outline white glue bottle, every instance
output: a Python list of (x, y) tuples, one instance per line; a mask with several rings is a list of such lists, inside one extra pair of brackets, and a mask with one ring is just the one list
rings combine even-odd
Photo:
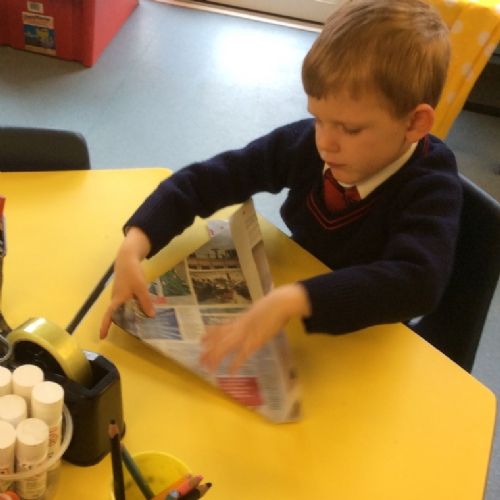
[(19, 395), (9, 394), (4, 396), (0, 397), (0, 420), (6, 421), (12, 424), (16, 428), (20, 422), (28, 417), (27, 410), (27, 405), (25, 399)]
[[(27, 471), (41, 466), (47, 460), (49, 430), (47, 425), (44, 421), (34, 418), (28, 418), (20, 423), (16, 429), (15, 467), (17, 472)], [(28, 478), (17, 481), (16, 491), (25, 500), (34, 500), (42, 498), (47, 488), (47, 471), (46, 470)]]
[(44, 380), (44, 375), (42, 370), (38, 366), (31, 364), (25, 364), (17, 367), (12, 373), (12, 392), (23, 397), (26, 401), (28, 408), (28, 415), (31, 411), (30, 405), (32, 388), (38, 383)]
[[(48, 425), (49, 429), (48, 460), (60, 449), (62, 433), (62, 415), (64, 399), (64, 391), (61, 385), (57, 383), (49, 381), (44, 381), (34, 385), (31, 395), (31, 416), (42, 420)], [(49, 470), (54, 470), (59, 464), (58, 460)]]
[[(0, 420), (0, 478), (4, 474), (10, 474), (14, 473), (14, 458), (16, 439), (16, 431), (13, 425), (7, 422)], [(8, 490), (11, 483), (11, 481), (2, 480), (0, 479), (0, 492)]]
[(0, 396), (3, 396), (11, 393), (12, 391), (12, 375), (11, 371), (7, 368), (2, 366), (0, 366)]

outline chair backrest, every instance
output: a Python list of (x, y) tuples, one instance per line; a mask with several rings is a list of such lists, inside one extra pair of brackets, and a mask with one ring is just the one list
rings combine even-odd
[(423, 318), (415, 325), (411, 326), (414, 330), (466, 370), (471, 371), (491, 301), (497, 285), (500, 272), (500, 204), (494, 199), (466, 178), (461, 176), (463, 188), (463, 207), (454, 265), (451, 278), (437, 309)]
[(85, 138), (80, 133), (64, 130), (37, 128), (11, 127), (0, 127), (0, 171), (38, 171), (61, 170), (84, 170), (90, 168), (89, 152)]

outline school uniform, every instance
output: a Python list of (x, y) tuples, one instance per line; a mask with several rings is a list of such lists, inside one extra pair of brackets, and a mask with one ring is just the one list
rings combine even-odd
[(206, 217), (222, 207), (245, 201), (254, 194), (264, 191), (276, 193), (287, 187), (289, 192), (280, 212), (294, 240), (335, 271), (302, 281), (311, 302), (312, 315), (304, 321), (307, 332), (345, 333), (375, 324), (404, 321), (427, 313), (436, 306), (450, 276), (462, 202), (461, 186), (453, 153), (438, 138), (428, 135), (412, 148), (408, 155), (382, 171), (379, 178), (370, 179), (358, 186), (362, 198), (341, 211), (330, 211), (325, 204), (323, 187), (325, 166), (316, 148), (313, 120), (303, 120), (279, 128), (240, 149), (222, 153), (206, 161), (189, 165), (161, 183), (125, 224), (140, 227), (148, 236), (151, 243), (151, 256), (192, 223), (196, 215)]

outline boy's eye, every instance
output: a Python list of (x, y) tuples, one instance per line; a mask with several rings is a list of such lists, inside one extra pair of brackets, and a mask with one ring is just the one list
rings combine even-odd
[(344, 126), (343, 128), (344, 132), (345, 132), (350, 135), (355, 135), (359, 134), (362, 130), (361, 128), (349, 128)]

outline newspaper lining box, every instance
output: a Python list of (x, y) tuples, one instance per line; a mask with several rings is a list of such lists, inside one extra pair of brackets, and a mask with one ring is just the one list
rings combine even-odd
[(280, 332), (248, 360), (236, 375), (229, 375), (226, 360), (215, 374), (210, 374), (199, 365), (201, 351), (200, 340), (206, 326), (227, 322), (242, 312), (271, 289), (272, 280), (262, 238), (253, 204), (250, 200), (236, 210), (228, 221), (209, 221), (210, 240), (169, 270), (150, 283), (150, 292), (155, 303), (156, 315), (153, 319), (144, 315), (135, 301), (129, 301), (116, 312), (113, 319), (116, 324), (164, 355), (179, 363), (219, 388), (240, 403), (254, 410), (273, 422), (286, 422), (300, 419), (300, 397), (297, 376), (285, 332)]

